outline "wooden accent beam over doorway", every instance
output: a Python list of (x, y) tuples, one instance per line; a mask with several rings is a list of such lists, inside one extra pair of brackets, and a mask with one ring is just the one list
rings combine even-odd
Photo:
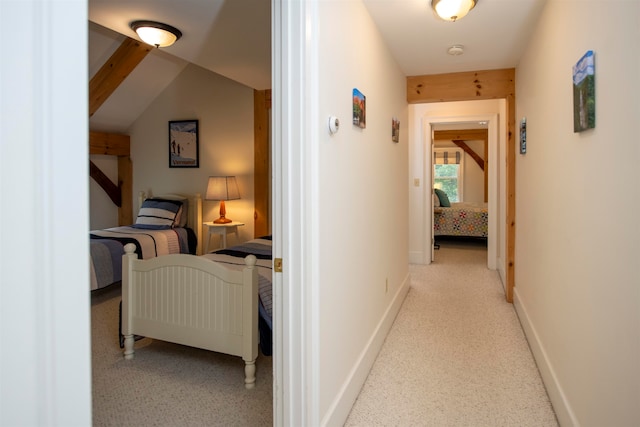
[(409, 104), (490, 99), (506, 99), (506, 114), (505, 121), (507, 126), (506, 157), (506, 192), (505, 196), (506, 206), (506, 234), (505, 238), (506, 252), (506, 300), (513, 303), (513, 289), (515, 285), (515, 227), (516, 223), (515, 200), (515, 161), (516, 155), (515, 132), (515, 69), (492, 70), (407, 77), (407, 100)]

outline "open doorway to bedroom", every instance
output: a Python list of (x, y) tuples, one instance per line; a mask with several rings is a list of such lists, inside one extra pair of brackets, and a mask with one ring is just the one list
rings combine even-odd
[(433, 222), (432, 233), (434, 251), (432, 261), (437, 260), (441, 246), (448, 247), (452, 245), (464, 247), (469, 246), (486, 251), (488, 238), (488, 198), (489, 168), (488, 125), (486, 121), (474, 122), (433, 124), (432, 129), (432, 187), (434, 192), (433, 199)]

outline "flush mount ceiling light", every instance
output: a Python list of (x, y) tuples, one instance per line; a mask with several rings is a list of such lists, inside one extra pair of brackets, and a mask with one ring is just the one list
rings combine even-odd
[(460, 45), (453, 45), (448, 48), (447, 52), (449, 55), (456, 56), (462, 55), (464, 52), (464, 46)]
[(136, 32), (142, 41), (156, 47), (166, 47), (170, 46), (182, 36), (181, 31), (169, 25), (153, 21), (135, 21), (130, 24), (131, 29)]
[(466, 16), (469, 11), (474, 8), (478, 0), (431, 0), (431, 5), (436, 14), (443, 20), (454, 22)]

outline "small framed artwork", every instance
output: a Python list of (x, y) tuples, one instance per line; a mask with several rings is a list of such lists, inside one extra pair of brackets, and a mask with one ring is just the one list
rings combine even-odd
[(199, 168), (199, 147), (198, 120), (182, 120), (180, 121), (169, 121), (169, 168)]
[(595, 75), (594, 52), (590, 50), (577, 62), (573, 68), (573, 104), (574, 132), (581, 132), (585, 130), (595, 128)]
[(393, 142), (398, 143), (399, 141), (400, 121), (395, 117), (393, 117), (392, 120), (392, 134), (391, 132)]
[(366, 98), (358, 89), (354, 88), (353, 91), (353, 124), (361, 128), (366, 128)]
[(520, 154), (525, 154), (527, 149), (526, 142), (526, 118), (522, 118), (520, 124)]

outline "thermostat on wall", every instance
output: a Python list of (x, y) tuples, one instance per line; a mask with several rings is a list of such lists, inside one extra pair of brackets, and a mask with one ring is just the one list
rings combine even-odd
[(334, 116), (330, 116), (329, 119), (329, 130), (330, 134), (334, 134), (338, 132), (340, 123), (338, 118)]

